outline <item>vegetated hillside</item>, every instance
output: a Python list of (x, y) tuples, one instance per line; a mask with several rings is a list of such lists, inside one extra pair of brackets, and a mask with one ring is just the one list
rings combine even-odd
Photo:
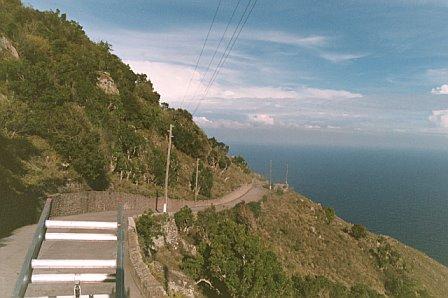
[[(137, 223), (141, 246), (147, 257), (147, 264), (161, 284), (172, 284), (171, 276), (180, 276), (179, 269), (187, 274), (192, 280), (180, 279), (187, 284), (197, 284), (205, 296), (260, 297), (448, 297), (448, 269), (425, 255), (391, 238), (369, 232), (363, 226), (350, 224), (337, 217), (331, 208), (323, 207), (296, 193), (279, 191), (264, 197), (260, 202), (242, 203), (229, 210), (218, 212), (213, 208), (194, 214), (186, 207), (175, 214), (174, 219), (179, 235), (174, 234), (167, 218), (147, 214), (141, 217)], [(179, 288), (167, 287), (169, 294), (175, 294)], [(159, 240), (160, 234), (165, 236), (165, 244)], [(165, 275), (158, 268), (164, 268)]]
[[(16, 216), (18, 207), (23, 217), (23, 223), (34, 221), (38, 199), (49, 193), (83, 190), (104, 190), (109, 189), (153, 195), (160, 193), (164, 182), (168, 133), (169, 124), (173, 124), (173, 147), (170, 174), (171, 197), (192, 198), (191, 180), (194, 175), (196, 157), (201, 159), (199, 176), (200, 194), (202, 198), (218, 196), (251, 179), (242, 159), (234, 159), (228, 156), (228, 146), (213, 139), (208, 139), (202, 130), (193, 122), (191, 114), (184, 110), (171, 108), (163, 101), (145, 74), (136, 74), (115, 55), (111, 53), (111, 46), (105, 42), (94, 43), (88, 38), (80, 25), (59, 12), (40, 12), (22, 5), (19, 0), (0, 0), (0, 200), (1, 220), (7, 219), (8, 214)], [(3, 230), (7, 223), (2, 221)]]
[(260, 236), (264, 243), (277, 254), (286, 271), (291, 274), (324, 276), (331, 280), (349, 287), (359, 283), (367, 285), (378, 292), (397, 297), (416, 297), (429, 295), (436, 297), (448, 297), (448, 269), (424, 254), (399, 242), (392, 238), (375, 234), (368, 231), (362, 226), (348, 223), (334, 215), (334, 210), (315, 203), (300, 195), (291, 192), (280, 195), (274, 195), (268, 200), (261, 204), (258, 216), (254, 216), (251, 226), (253, 231)]

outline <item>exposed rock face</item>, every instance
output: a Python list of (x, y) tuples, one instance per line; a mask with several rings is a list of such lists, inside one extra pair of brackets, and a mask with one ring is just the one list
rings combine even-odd
[(114, 81), (108, 72), (99, 72), (97, 86), (107, 94), (110, 95), (118, 95), (119, 91)]
[(169, 218), (167, 222), (163, 227), (165, 236), (165, 243), (171, 246), (176, 250), (179, 249), (180, 239), (179, 233), (178, 232), (177, 227), (173, 218)]
[(172, 270), (174, 271), (169, 271), (168, 292), (171, 293), (179, 295), (180, 294), (185, 297), (190, 297), (192, 298), (196, 296), (195, 294), (195, 290), (194, 286), (191, 281), (186, 275), (181, 272)]
[(7, 38), (3, 36), (0, 36), (0, 53), (5, 53), (15, 59), (19, 59), (20, 57), (17, 50)]

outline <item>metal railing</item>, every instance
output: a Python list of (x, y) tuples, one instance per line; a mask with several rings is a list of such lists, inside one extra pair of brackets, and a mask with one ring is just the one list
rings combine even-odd
[(118, 226), (117, 235), (117, 256), (116, 279), (116, 298), (125, 298), (124, 271), (124, 247), (125, 229), (123, 217), (123, 207), (122, 205), (118, 208), (117, 217), (117, 222)]
[[(125, 226), (123, 218), (123, 205), (119, 206), (117, 212), (117, 222), (77, 221), (68, 221), (48, 220), (51, 210), (52, 199), (47, 199), (43, 209), (30, 247), (29, 248), (14, 289), (13, 298), (21, 298), (25, 296), (29, 283), (69, 283), (74, 282), (75, 286), (78, 290), (76, 297), (82, 297), (80, 287), (80, 282), (115, 282), (115, 297), (120, 298), (125, 298), (124, 271), (124, 252)], [(44, 240), (104, 241), (116, 241), (117, 245), (117, 258), (108, 260), (85, 260), (63, 259), (51, 260), (53, 259), (37, 259)], [(115, 274), (99, 273), (95, 274), (89, 273), (65, 274), (33, 274), (33, 269), (56, 269), (58, 268), (87, 269), (103, 268), (116, 269)], [(47, 228), (56, 229), (64, 229), (69, 228), (95, 230), (116, 230), (116, 235), (112, 234), (72, 233), (47, 233)]]
[(13, 298), (19, 298), (24, 297), (28, 286), (31, 280), (32, 268), (31, 264), (33, 259), (37, 257), (45, 237), (46, 229), (45, 222), (49, 217), (51, 209), (52, 199), (47, 199), (38, 222), (35, 234), (34, 235), (31, 246), (29, 248), (23, 264), (18, 278), (13, 292)]

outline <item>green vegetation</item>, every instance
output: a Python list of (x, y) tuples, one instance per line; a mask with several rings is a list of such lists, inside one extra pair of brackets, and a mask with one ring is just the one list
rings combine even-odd
[(404, 275), (399, 275), (387, 273), (387, 278), (385, 282), (385, 287), (387, 295), (394, 297), (404, 297), (408, 298), (427, 297), (431, 297), (426, 290), (419, 287), (418, 286), (415, 281), (411, 280), (411, 279)]
[(198, 254), (194, 256), (185, 256), (181, 267), (196, 280), (205, 279), (211, 282), (212, 288), (208, 289), (223, 296), (242, 297), (270, 296), (275, 297), (285, 296), (288, 290), (288, 281), (274, 253), (263, 248), (259, 238), (252, 235), (245, 225), (238, 222), (228, 212), (217, 212), (212, 208), (199, 213), (189, 234), (193, 243), (198, 249)]
[(373, 248), (369, 251), (374, 257), (378, 267), (381, 269), (393, 268), (401, 271), (406, 269), (403, 263), (402, 257), (400, 253), (394, 249), (392, 247), (386, 240), (384, 237), (377, 237), (377, 243), (378, 243), (377, 247)]
[(367, 232), (366, 228), (362, 225), (358, 224), (354, 224), (351, 228), (351, 230), (350, 232), (353, 237), (358, 240), (359, 240), (366, 237), (367, 236)]
[[(381, 297), (376, 292), (364, 285), (359, 284), (349, 289), (339, 283), (333, 282), (322, 276), (315, 277), (307, 276), (303, 278), (297, 275), (288, 276), (274, 253), (263, 246), (260, 238), (251, 231), (251, 212), (256, 217), (260, 209), (260, 203), (241, 203), (230, 210), (218, 212), (211, 208), (199, 213), (196, 220), (189, 216), (190, 212), (186, 207), (175, 214), (175, 218), (186, 218), (193, 223), (186, 236), (197, 248), (199, 252), (195, 255), (185, 254), (180, 267), (196, 280), (208, 281), (210, 283), (200, 283), (206, 296), (239, 297), (320, 297), (327, 295), (331, 297)], [(184, 221), (175, 219), (179, 230), (185, 227)]]
[(247, 204), (247, 206), (252, 212), (257, 219), (261, 214), (262, 210), (261, 206), (261, 202), (251, 202)]
[[(198, 193), (203, 196), (209, 198), (211, 198), (214, 179), (213, 178), (213, 173), (210, 168), (206, 167), (201, 161), (199, 165), (198, 186)], [(196, 170), (193, 171), (190, 182), (190, 184), (193, 191), (195, 187), (196, 175)]]
[(149, 210), (139, 217), (136, 223), (136, 227), (139, 238), (139, 242), (141, 247), (145, 253), (146, 256), (149, 257), (151, 256), (154, 250), (154, 243), (152, 239), (162, 235), (162, 226), (167, 217), (160, 215), (158, 216), (154, 215), (153, 211)]
[(194, 169), (194, 158), (200, 158), (202, 162), (200, 177), (201, 195), (205, 197), (219, 196), (250, 179), (246, 171), (228, 156), (228, 147), (214, 138), (208, 139), (204, 132), (193, 122), (192, 115), (185, 110), (171, 108), (165, 103), (160, 102), (161, 97), (155, 90), (146, 75), (135, 73), (115, 55), (111, 53), (111, 46), (106, 42), (95, 43), (89, 40), (80, 24), (70, 20), (60, 11), (40, 12), (28, 7), (24, 7), (19, 0), (0, 0), (0, 40), (5, 40), (17, 50), (19, 59), (0, 47), (0, 136), (11, 141), (0, 145), (8, 146), (11, 151), (19, 150), (20, 142), (27, 143), (35, 149), (32, 153), (18, 158), (8, 155), (2, 160), (0, 166), (5, 168), (16, 161), (21, 165), (10, 168), (7, 176), (1, 177), (1, 184), (11, 185), (12, 179), (22, 186), (15, 190), (3, 190), (9, 194), (1, 194), (0, 204), (15, 208), (23, 203), (19, 199), (11, 204), (8, 198), (20, 197), (17, 193), (27, 193), (26, 197), (33, 213), (37, 212), (41, 199), (52, 192), (67, 192), (83, 190), (105, 190), (111, 188), (115, 190), (148, 194), (155, 194), (164, 184), (167, 146), (167, 132), (169, 124), (173, 124), (173, 146), (169, 181), (173, 197), (190, 197), (190, 176)]
[(189, 228), (193, 225), (194, 221), (194, 217), (192, 212), (190, 208), (186, 206), (183, 206), (179, 211), (174, 214), (174, 217), (176, 225), (180, 231), (186, 232), (188, 228)]
[(330, 207), (326, 207), (324, 206), (323, 208), (325, 216), (325, 220), (327, 223), (328, 224), (332, 223), (335, 217), (335, 213), (334, 209)]
[(303, 278), (296, 276), (292, 276), (292, 283), (294, 291), (294, 297), (305, 297), (303, 298), (312, 297), (335, 297), (333, 298), (342, 297), (358, 298), (360, 297), (369, 298), (384, 297), (366, 286), (361, 284), (357, 284), (350, 288), (348, 288), (340, 284), (333, 282), (322, 276), (313, 277), (311, 276), (307, 276)]

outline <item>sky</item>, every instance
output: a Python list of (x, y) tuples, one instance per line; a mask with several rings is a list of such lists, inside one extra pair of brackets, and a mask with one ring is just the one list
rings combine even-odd
[[(56, 9), (66, 13), (68, 18), (78, 21), (92, 40), (109, 42), (114, 52), (136, 72), (147, 74), (164, 101), (175, 107), (185, 108), (193, 114), (195, 120), (206, 132), (231, 143), (277, 143), (307, 145), (428, 148), (448, 149), (448, 29), (448, 0), (345, 0), (331, 1), (307, 0), (257, 1), (246, 23), (227, 58), (225, 50), (238, 22), (250, 0), (169, 0), (138, 0), (132, 1), (110, 0), (26, 0), (25, 3), (41, 10)], [(224, 63), (212, 81), (213, 75), (222, 56)], [(207, 38), (207, 34), (216, 11), (215, 21)], [(197, 64), (203, 46), (202, 56)]]

